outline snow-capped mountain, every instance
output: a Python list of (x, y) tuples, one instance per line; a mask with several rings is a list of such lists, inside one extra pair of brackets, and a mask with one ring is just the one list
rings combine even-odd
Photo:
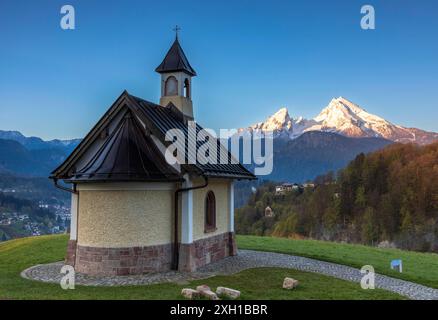
[(306, 132), (312, 131), (333, 132), (352, 137), (379, 137), (398, 142), (413, 142), (421, 144), (426, 144), (438, 140), (438, 133), (429, 132), (414, 128), (408, 128), (396, 125), (378, 116), (371, 114), (356, 104), (342, 97), (332, 99), (328, 105), (313, 119), (308, 120), (301, 117), (293, 118), (289, 115), (287, 108), (282, 108), (263, 122), (258, 123), (247, 128), (241, 129), (238, 132), (251, 131), (258, 131), (259, 132), (272, 131), (275, 137), (284, 137), (295, 138)]
[(257, 123), (246, 129), (239, 129), (238, 132), (243, 132), (246, 130), (263, 132), (270, 131), (274, 132), (274, 135), (291, 135), (293, 130), (293, 125), (291, 117), (289, 115), (287, 108), (284, 107), (279, 110), (273, 115), (269, 117), (263, 122)]

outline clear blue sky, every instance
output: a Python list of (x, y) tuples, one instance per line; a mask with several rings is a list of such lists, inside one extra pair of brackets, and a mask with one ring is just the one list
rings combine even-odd
[[(363, 106), (369, 111), (398, 124), (438, 131), (438, 1), (409, 1), (405, 0), (283, 1), (236, 0), (232, 1), (103, 1), (93, 0), (71, 1), (46, 1), (0, 0), (0, 130), (20, 130), (27, 135), (36, 135), (45, 139), (83, 137), (123, 90), (155, 102), (159, 100), (159, 76), (154, 71), (174, 39), (173, 27), (176, 23), (182, 27), (180, 39), (187, 56), (198, 74), (193, 83), (193, 98), (197, 120), (204, 126), (216, 129), (242, 127), (264, 119), (282, 106), (287, 106), (292, 116), (314, 117), (333, 98), (341, 95)], [(66, 32), (60, 28), (60, 7), (65, 4), (73, 4), (76, 10), (76, 30)], [(376, 11), (376, 30), (366, 32), (360, 28), (360, 7), (365, 4), (373, 4)]]

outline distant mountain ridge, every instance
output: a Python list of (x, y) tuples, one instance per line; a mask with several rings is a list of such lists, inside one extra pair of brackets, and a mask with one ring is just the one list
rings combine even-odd
[(0, 130), (0, 173), (5, 174), (10, 174), (19, 176), (40, 177), (48, 177), (49, 173), (64, 160), (79, 143), (82, 139), (62, 140), (57, 139), (45, 141), (38, 137), (27, 137), (17, 131), (4, 131)]
[(28, 149), (20, 143), (14, 140), (0, 139), (0, 173), (7, 174), (11, 174), (20, 176), (47, 177), (52, 170), (64, 160), (69, 153), (68, 147), (56, 147), (41, 149)]
[[(329, 104), (314, 119), (292, 118), (286, 108), (282, 108), (264, 121), (238, 131), (241, 133), (247, 131), (274, 131), (274, 165), (273, 172), (268, 176), (261, 178), (276, 180), (299, 182), (314, 179), (317, 175), (340, 169), (361, 152), (366, 153), (377, 150), (393, 142), (414, 142), (420, 144), (427, 144), (438, 139), (438, 133), (428, 132), (420, 129), (403, 127), (392, 123), (378, 116), (369, 113), (364, 109), (343, 97), (330, 100)], [(38, 176), (46, 176), (60, 163), (64, 160), (79, 143), (81, 139), (45, 141), (37, 137), (26, 137), (17, 131), (0, 131), (0, 149), (0, 172), (12, 174)]]
[(430, 132), (415, 128), (409, 128), (394, 124), (376, 115), (368, 113), (365, 109), (343, 97), (332, 99), (328, 105), (314, 119), (292, 118), (289, 114), (287, 108), (282, 108), (262, 122), (252, 125), (247, 128), (243, 128), (239, 129), (239, 133), (246, 131), (260, 131), (258, 132), (272, 131), (275, 137), (281, 137), (294, 139), (306, 132), (315, 131), (338, 133), (348, 137), (375, 137), (382, 138), (396, 142), (406, 143), (411, 142), (424, 145), (438, 140), (438, 133)]
[[(335, 171), (343, 167), (358, 154), (362, 152), (367, 153), (381, 148), (393, 142), (386, 139), (373, 137), (353, 138), (337, 134), (333, 132), (315, 131), (309, 131), (301, 134), (295, 139), (274, 139), (274, 164), (273, 171), (270, 175), (259, 178), (284, 181), (304, 182), (328, 171)], [(7, 137), (12, 139), (0, 139), (0, 173), (20, 176), (39, 177), (47, 177), (53, 169), (57, 167), (67, 157), (80, 141), (80, 139), (69, 140), (65, 141), (59, 140), (45, 141), (36, 137), (24, 137), (21, 133), (14, 131), (0, 131), (0, 137)], [(268, 124), (276, 125), (275, 120)], [(249, 170), (254, 166), (248, 165)]]
[(24, 136), (21, 132), (17, 131), (6, 131), (0, 130), (0, 139), (9, 140), (13, 140), (18, 142), (29, 150), (47, 149), (56, 148), (66, 149), (72, 151), (79, 143), (82, 139), (61, 140), (57, 139), (46, 141), (38, 137), (28, 137)]
[(360, 153), (367, 153), (378, 150), (394, 142), (378, 137), (373, 137), (353, 138), (330, 132), (310, 131), (304, 133), (295, 139), (274, 139), (274, 153), (273, 157), (274, 161), (273, 170), (269, 176), (260, 178), (278, 181), (301, 182), (309, 181), (320, 175), (325, 174), (330, 171), (335, 172), (345, 166)]

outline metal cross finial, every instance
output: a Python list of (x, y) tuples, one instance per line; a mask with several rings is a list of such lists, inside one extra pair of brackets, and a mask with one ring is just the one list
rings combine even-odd
[(173, 30), (176, 34), (176, 39), (178, 39), (178, 33), (181, 29), (177, 24), (174, 29), (173, 27)]

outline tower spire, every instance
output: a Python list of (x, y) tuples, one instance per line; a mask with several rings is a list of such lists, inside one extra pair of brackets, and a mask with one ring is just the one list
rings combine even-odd
[(192, 93), (191, 82), (192, 77), (196, 76), (196, 72), (191, 66), (187, 58), (184, 53), (178, 40), (178, 33), (180, 28), (177, 24), (173, 30), (176, 34), (175, 40), (160, 65), (154, 70), (161, 75), (161, 92), (160, 105), (167, 106), (171, 103), (183, 113), (188, 118), (193, 119), (193, 107), (191, 97)]
[(191, 66), (189, 62), (182, 49), (178, 40), (178, 31), (181, 29), (177, 24), (173, 30), (174, 30), (176, 34), (176, 38), (174, 42), (160, 65), (155, 69), (156, 72), (161, 73), (167, 73), (171, 72), (182, 71), (186, 73), (191, 76), (196, 76), (196, 72)]

